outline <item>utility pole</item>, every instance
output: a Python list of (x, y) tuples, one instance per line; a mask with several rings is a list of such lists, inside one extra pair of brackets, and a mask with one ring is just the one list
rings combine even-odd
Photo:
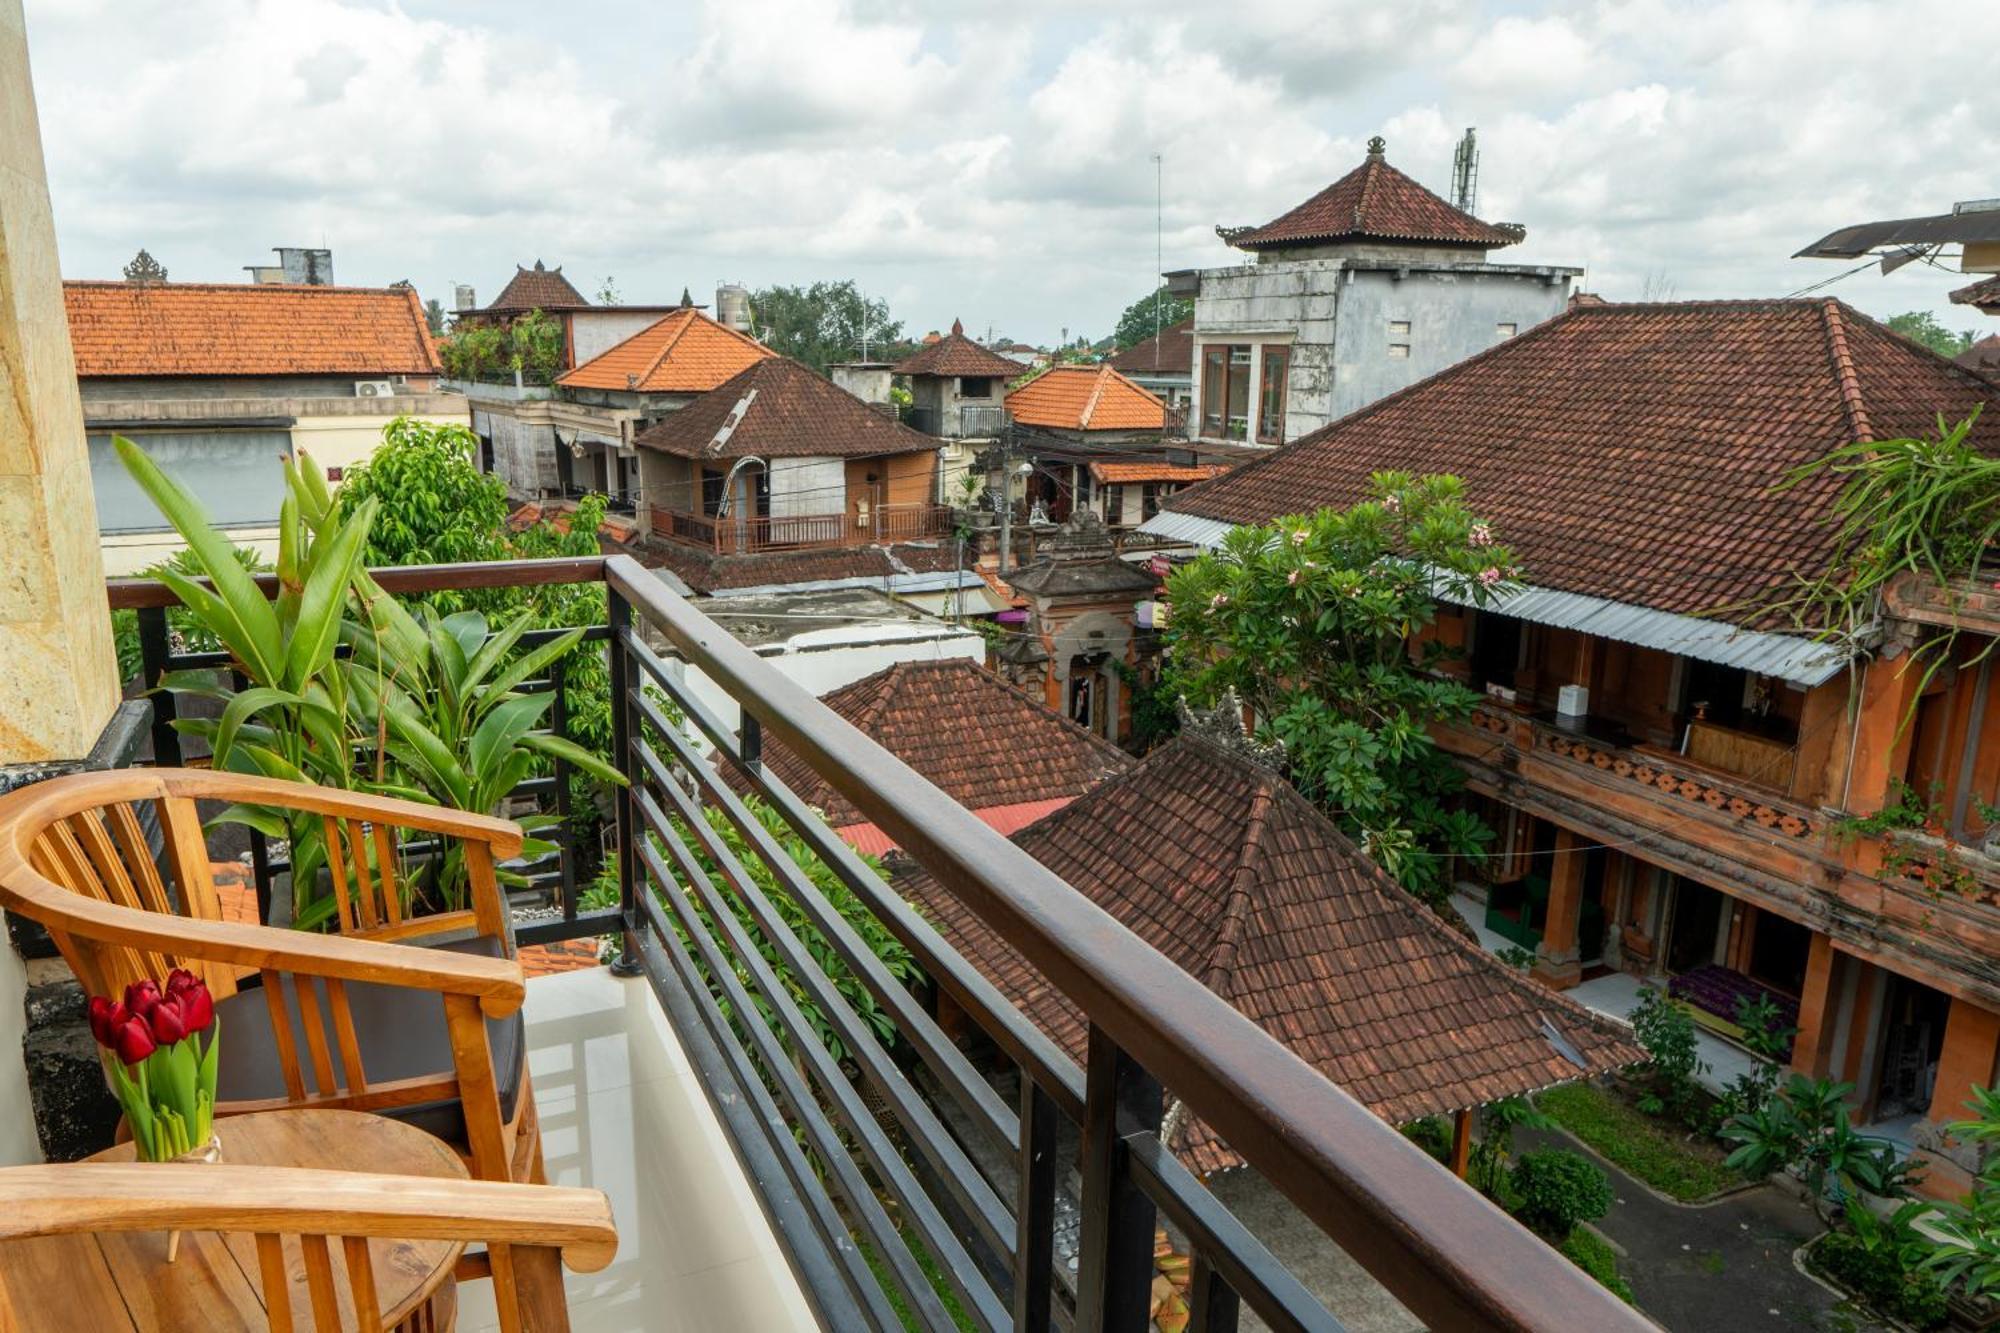
[(1001, 460), (1001, 481), (999, 491), (1000, 529), (999, 576), (1005, 579), (1011, 567), (1012, 458), (1013, 430), (1012, 421), (1003, 421), (1000, 438)]
[(1160, 349), (1160, 336), (1163, 331), (1163, 182), (1163, 154), (1156, 152), (1151, 155), (1156, 169), (1156, 236), (1154, 368), (1157, 372)]

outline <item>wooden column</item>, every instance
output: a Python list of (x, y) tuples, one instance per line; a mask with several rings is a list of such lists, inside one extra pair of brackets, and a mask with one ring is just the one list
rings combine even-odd
[(1586, 853), (1579, 849), (1580, 837), (1570, 830), (1559, 828), (1557, 832), (1546, 923), (1533, 970), (1533, 977), (1554, 989), (1567, 989), (1580, 981), (1578, 934)]
[(1834, 982), (1837, 958), (1829, 935), (1815, 931), (1810, 938), (1808, 963), (1801, 993), (1797, 1035), (1794, 1043), (1791, 1066), (1794, 1071), (1811, 1078), (1826, 1078), (1830, 1073), (1832, 1041), (1837, 1018)]
[(1973, 1086), (1990, 1086), (1994, 1080), (1996, 1056), (2000, 1056), (2000, 1015), (1956, 996), (1952, 998), (1933, 1096), (1926, 1119), (1941, 1125), (1970, 1117), (1965, 1105)]
[(1468, 1172), (1472, 1122), (1474, 1113), (1471, 1109), (1462, 1109), (1455, 1113), (1450, 1165), (1453, 1173), (1461, 1179), (1465, 1179)]

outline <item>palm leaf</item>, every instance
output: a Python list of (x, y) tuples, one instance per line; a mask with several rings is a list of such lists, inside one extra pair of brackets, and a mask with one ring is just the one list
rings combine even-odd
[(522, 745), (568, 763), (602, 781), (624, 786), (627, 782), (625, 775), (590, 751), (563, 737), (542, 733), (531, 733), (521, 739)]

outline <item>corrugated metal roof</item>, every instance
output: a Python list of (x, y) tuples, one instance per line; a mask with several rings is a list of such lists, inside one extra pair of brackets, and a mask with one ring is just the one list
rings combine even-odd
[[(1483, 608), (1531, 622), (1565, 628), (1775, 677), (1807, 687), (1825, 682), (1847, 665), (1852, 656), (1841, 648), (1798, 636), (1744, 629), (1722, 622), (1658, 610), (1578, 593), (1527, 587)], [(1140, 526), (1141, 533), (1213, 548), (1232, 527), (1230, 523), (1164, 510)], [(1446, 598), (1467, 606), (1476, 605), (1469, 599)]]

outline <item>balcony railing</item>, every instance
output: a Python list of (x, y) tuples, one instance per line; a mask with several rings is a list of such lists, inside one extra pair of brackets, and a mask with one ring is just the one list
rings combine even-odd
[(779, 516), (702, 515), (660, 506), (651, 507), (653, 535), (727, 554), (834, 547), (917, 540), (939, 536), (951, 530), (950, 509), (927, 503), (870, 504), (865, 511)]
[[(1149, 1325), (1156, 1225), (1169, 1224), (1191, 1253), (1192, 1328), (1232, 1330), (1245, 1304), (1275, 1330), (1337, 1330), (1337, 1321), (1161, 1142), (1166, 1098), (1205, 1123), (1429, 1326), (1448, 1329), (1641, 1330), (1646, 1322), (1228, 1004), (736, 640), (628, 556), (599, 559), (376, 571), (390, 593), (602, 580), (608, 621), (591, 632), (608, 649), (616, 752), (631, 785), (615, 798), (618, 907), (579, 913), (574, 876), (555, 880), (564, 916), (535, 938), (619, 934), (624, 973), (643, 975), (676, 1032), (821, 1324), (831, 1329), (1143, 1330)], [(1080, 1067), (995, 991), (761, 762), (765, 734), (780, 738), (1064, 993), (1090, 1021), (1087, 1068)], [(968, 1049), (946, 1032), (923, 996), (889, 971), (868, 939), (885, 931), (991, 1043)], [(743, 722), (732, 731), (683, 682), (695, 669), (738, 702)], [(114, 584), (113, 604), (157, 610), (173, 600), (158, 584)], [(1076, 1220), (1074, 1267), (1058, 1247), (1058, 1213)], [(741, 792), (775, 811), (775, 832)], [(165, 638), (164, 617), (148, 615), (149, 635)]]

